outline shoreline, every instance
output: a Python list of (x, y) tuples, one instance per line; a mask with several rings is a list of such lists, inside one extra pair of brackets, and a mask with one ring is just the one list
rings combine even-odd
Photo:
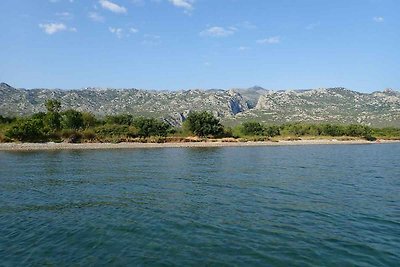
[(355, 140), (346, 141), (334, 140), (306, 140), (286, 141), (282, 140), (277, 142), (269, 141), (262, 141), (258, 142), (254, 141), (244, 142), (226, 142), (218, 141), (196, 142), (166, 143), (129, 143), (125, 142), (119, 143), (51, 143), (53, 142), (45, 143), (0, 143), (0, 151), (31, 151), (54, 150), (91, 150), (114, 149), (160, 148), (193, 148), (200, 147), (198, 148), (219, 147), (250, 147), (271, 146), (316, 145), (344, 145), (377, 144), (400, 143), (400, 140), (381, 140), (377, 141)]

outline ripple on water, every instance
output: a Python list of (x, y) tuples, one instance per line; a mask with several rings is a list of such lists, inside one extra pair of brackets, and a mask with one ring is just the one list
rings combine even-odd
[(396, 266), (400, 260), (400, 194), (399, 172), (400, 148), (398, 144), (372, 146), (324, 146), (211, 148), (151, 149), (96, 151), (31, 152), (27, 153), (0, 152), (0, 248), (1, 266), (27, 265), (208, 265), (225, 266), (237, 265), (264, 266)]

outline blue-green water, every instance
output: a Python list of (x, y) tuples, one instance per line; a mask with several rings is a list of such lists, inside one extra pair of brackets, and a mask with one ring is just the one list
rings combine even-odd
[(63, 266), (67, 265), (80, 266), (190, 265), (289, 266), (400, 266), (400, 144), (381, 145), (353, 145), (228, 148), (182, 148), (83, 151), (29, 152), (0, 152), (0, 266)]

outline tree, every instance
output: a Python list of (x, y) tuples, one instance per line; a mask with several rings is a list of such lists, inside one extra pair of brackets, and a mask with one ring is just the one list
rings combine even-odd
[(253, 136), (257, 135), (261, 136), (264, 135), (264, 128), (260, 123), (256, 122), (244, 122), (242, 125), (241, 130), (242, 134), (249, 136)]
[(73, 129), (77, 130), (81, 128), (83, 128), (84, 124), (82, 113), (78, 111), (70, 109), (62, 113), (61, 118), (62, 118), (61, 121), (62, 127), (65, 129)]
[(372, 131), (370, 127), (362, 125), (352, 124), (347, 126), (345, 131), (346, 135), (351, 136), (358, 137), (362, 137), (367, 138), (371, 137), (372, 133)]
[(277, 126), (275, 126), (271, 125), (273, 126), (268, 126), (264, 127), (264, 135), (269, 136), (267, 137), (272, 137), (280, 135), (280, 128)]
[(44, 121), (46, 128), (50, 131), (55, 131), (60, 129), (61, 127), (61, 117), (59, 113), (61, 109), (61, 102), (58, 100), (54, 99), (50, 99), (45, 102), (45, 104), (47, 111), (45, 118), (44, 116)]
[(340, 136), (344, 134), (343, 127), (339, 125), (325, 124), (321, 124), (323, 125), (320, 125), (321, 130), (321, 134), (323, 135), (332, 136)]
[(50, 112), (48, 113), (47, 113), (44, 119), (44, 124), (48, 131), (55, 131), (60, 129), (61, 127), (61, 117), (59, 113), (54, 112)]
[(10, 138), (15, 139), (21, 141), (34, 141), (41, 140), (44, 138), (43, 127), (43, 121), (39, 119), (23, 119), (25, 120), (20, 120), (15, 123), (15, 125), (8, 130), (5, 135)]
[(97, 122), (98, 122), (96, 118), (92, 113), (88, 112), (83, 112), (82, 115), (83, 122), (84, 126), (86, 129), (92, 127), (96, 126)]
[(15, 117), (11, 118), (12, 117), (5, 117), (1, 115), (0, 116), (0, 124), (6, 124), (14, 122), (16, 119)]
[(219, 119), (215, 118), (211, 113), (204, 111), (202, 112), (191, 112), (188, 116), (185, 121), (185, 126), (194, 134), (201, 137), (210, 136), (208, 135), (215, 136), (220, 136), (224, 133), (224, 129), (219, 120)]
[(156, 136), (160, 136), (164, 137), (167, 136), (169, 129), (171, 128), (169, 124), (165, 123), (166, 122), (159, 121), (153, 118), (147, 118), (139, 117), (133, 121), (133, 125), (137, 128), (138, 132), (138, 135), (142, 137)]

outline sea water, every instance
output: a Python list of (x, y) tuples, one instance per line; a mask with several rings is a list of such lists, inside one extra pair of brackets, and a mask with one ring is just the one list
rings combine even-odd
[(0, 152), (0, 266), (133, 266), (137, 265), (264, 266), (400, 266), (400, 144), (375, 144), (371, 145), (320, 145), (264, 147), (188, 148), (176, 148), (15, 152)]

